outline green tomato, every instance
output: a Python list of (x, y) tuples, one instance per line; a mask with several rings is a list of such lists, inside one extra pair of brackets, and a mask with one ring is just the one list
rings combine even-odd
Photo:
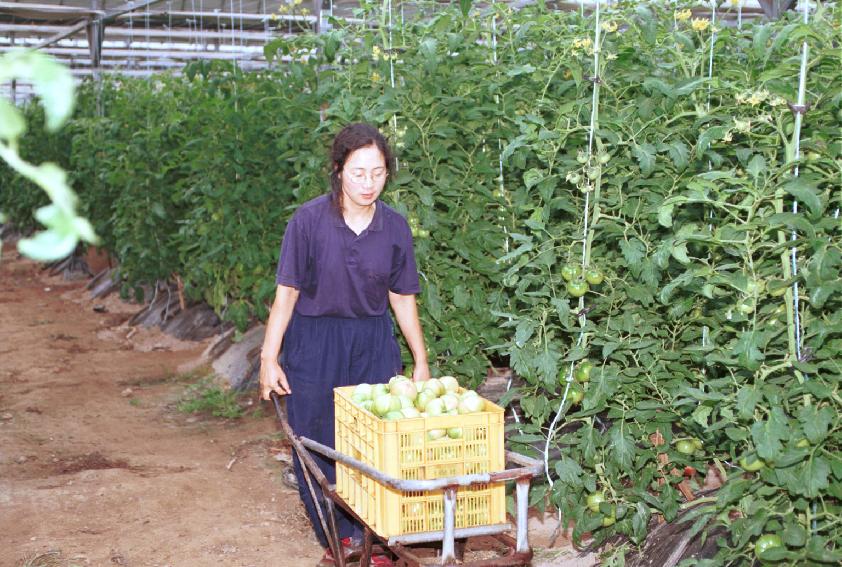
[(676, 442), (676, 450), (680, 453), (687, 455), (691, 455), (695, 453), (696, 449), (696, 445), (694, 444), (693, 440), (687, 439), (683, 439)]
[(610, 514), (604, 516), (602, 522), (603, 527), (608, 527), (612, 525), (616, 522), (616, 509), (612, 504)]
[(588, 157), (586, 153), (585, 152), (580, 150), (577, 154), (577, 158), (576, 158), (578, 163), (583, 164), (587, 162), (588, 161)]
[(591, 268), (585, 272), (585, 278), (588, 284), (595, 285), (599, 285), (603, 282), (604, 278), (603, 274), (600, 270)]
[(703, 445), (702, 441), (696, 438), (691, 438), (690, 440), (693, 444), (695, 447), (697, 451), (702, 450), (703, 446)]
[(561, 275), (563, 279), (569, 282), (575, 279), (580, 277), (582, 273), (582, 269), (580, 265), (576, 264), (567, 264), (562, 267), (561, 271)]
[(595, 180), (599, 175), (600, 171), (598, 167), (589, 167), (586, 172), (587, 176), (590, 180)]
[(795, 446), (798, 448), (805, 448), (810, 446), (810, 442), (805, 438), (803, 438), (797, 441)]
[(749, 315), (753, 313), (755, 308), (754, 302), (747, 299), (742, 301), (738, 305), (738, 310), (744, 315)]
[(765, 467), (765, 462), (754, 455), (749, 456), (744, 456), (739, 460), (739, 464), (741, 468), (748, 472), (755, 472), (760, 470)]
[(586, 499), (586, 503), (588, 507), (591, 511), (595, 513), (599, 512), (599, 504), (605, 501), (605, 496), (604, 492), (595, 492), (588, 495)]
[(584, 398), (585, 393), (583, 388), (577, 384), (571, 384), (568, 393), (568, 400), (570, 400), (571, 405), (576, 405), (580, 403)]
[(576, 298), (581, 297), (589, 290), (587, 282), (582, 278), (578, 278), (568, 282), (566, 289), (569, 295)]
[(581, 179), (579, 174), (577, 173), (572, 173), (567, 176), (567, 180), (572, 184), (575, 185), (579, 183), (580, 179)]
[(755, 543), (754, 549), (755, 555), (759, 558), (760, 554), (770, 549), (780, 547), (783, 545), (781, 537), (776, 534), (764, 534), (759, 537)]
[(584, 360), (577, 366), (574, 373), (574, 377), (577, 382), (584, 383), (589, 382), (592, 369), (593, 369), (593, 365), (590, 361)]
[(601, 153), (598, 158), (598, 160), (600, 164), (604, 165), (610, 162), (611, 156), (610, 154), (606, 153)]

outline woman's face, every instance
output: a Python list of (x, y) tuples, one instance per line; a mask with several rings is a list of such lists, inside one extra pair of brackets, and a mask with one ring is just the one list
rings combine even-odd
[(383, 189), (388, 173), (383, 155), (375, 145), (360, 148), (350, 153), (340, 174), (344, 203), (345, 207), (361, 209), (369, 207), (376, 201)]

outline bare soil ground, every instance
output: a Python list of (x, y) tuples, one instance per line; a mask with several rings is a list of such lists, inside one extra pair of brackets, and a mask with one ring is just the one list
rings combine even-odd
[(46, 565), (63, 566), (313, 566), (322, 555), (296, 493), (281, 483), (282, 465), (273, 457), (284, 450), (268, 405), (236, 421), (178, 412), (177, 403), (197, 374), (181, 375), (177, 369), (195, 361), (207, 343), (182, 343), (155, 331), (130, 329), (124, 323), (140, 306), (121, 303), (116, 297), (96, 302), (104, 312), (95, 311), (84, 290), (85, 281), (69, 282), (43, 274), (36, 263), (20, 259), (6, 242), (0, 266), (0, 567)]
[[(176, 407), (190, 385), (211, 370), (197, 365), (208, 342), (184, 342), (153, 330), (127, 326), (127, 321), (141, 306), (123, 302), (115, 295), (91, 302), (84, 287), (87, 280), (71, 282), (47, 276), (36, 263), (18, 258), (13, 246), (5, 243), (0, 268), (0, 567), (164, 566), (311, 567), (323, 556), (296, 492), (280, 481), (290, 448), (278, 433), (271, 406), (256, 399), (245, 417), (233, 420), (185, 414)], [(546, 550), (556, 523), (534, 519), (529, 522), (536, 567), (587, 567), (596, 563), (595, 556), (578, 557), (563, 536), (555, 548)]]

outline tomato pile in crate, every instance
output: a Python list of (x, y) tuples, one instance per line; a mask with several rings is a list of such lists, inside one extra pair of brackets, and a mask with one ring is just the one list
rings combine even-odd
[[(359, 385), (334, 389), (336, 450), (361, 461), (394, 478), (410, 480), (425, 480), (469, 474), (502, 471), (505, 465), (504, 444), (504, 409), (482, 398), (478, 412), (476, 401), (463, 401), (476, 394), (458, 387), (453, 379), (447, 390), (436, 379), (430, 380), (429, 388), (419, 388), (438, 394), (419, 400), (419, 396), (412, 396), (422, 409), (427, 406), (435, 415), (407, 407), (407, 401), (402, 399), (403, 409), (394, 409), (401, 401), (388, 408), (383, 396), (391, 391), (403, 391), (404, 386), (394, 386), (403, 377), (394, 377), (389, 385), (375, 385), (374, 400), (360, 395)], [(382, 537), (443, 530), (443, 491), (403, 492), (394, 490), (350, 467), (337, 463), (337, 492), (372, 530)], [(456, 528), (505, 523), (505, 486), (501, 483), (458, 488), (456, 510)], [(459, 402), (455, 408), (448, 394), (455, 396)], [(443, 399), (442, 408), (434, 399)]]

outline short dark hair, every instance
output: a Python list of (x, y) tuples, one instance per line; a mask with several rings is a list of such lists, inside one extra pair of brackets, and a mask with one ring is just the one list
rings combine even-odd
[(358, 149), (373, 146), (377, 147), (383, 156), (388, 174), (387, 181), (391, 176), (394, 165), (394, 157), (391, 149), (386, 139), (377, 128), (365, 123), (354, 123), (344, 127), (334, 138), (331, 150), (331, 169), (330, 173), (331, 195), (332, 204), (340, 211), (342, 210), (342, 186), (340, 174), (344, 167), (349, 155)]

